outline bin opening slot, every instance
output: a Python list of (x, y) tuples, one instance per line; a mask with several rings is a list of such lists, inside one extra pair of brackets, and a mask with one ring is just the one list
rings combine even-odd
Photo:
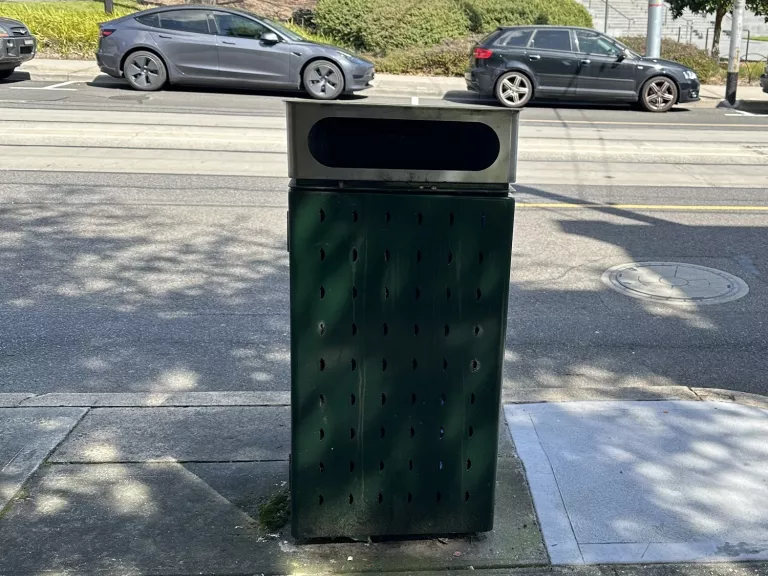
[(334, 117), (328, 117), (320, 120), (312, 126), (308, 136), (309, 151), (316, 161), (329, 168), (374, 169), (474, 172), (484, 170), (496, 163), (500, 150), (500, 143), (496, 132), (486, 124), (478, 122)]

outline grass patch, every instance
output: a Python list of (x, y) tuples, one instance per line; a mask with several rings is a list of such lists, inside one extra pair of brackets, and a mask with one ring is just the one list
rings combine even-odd
[(768, 36), (751, 36), (750, 39), (752, 41), (768, 41)]
[(94, 1), (38, 2), (0, 2), (0, 16), (21, 20), (38, 39), (41, 55), (46, 57), (67, 58), (92, 58), (98, 46), (98, 24), (116, 18), (135, 12), (139, 9), (137, 4), (126, 0), (118, 0), (115, 4), (113, 15), (105, 15), (103, 3)]
[(258, 516), (261, 527), (270, 532), (274, 532), (279, 530), (287, 523), (290, 518), (290, 494), (288, 488), (275, 494), (264, 504), (260, 506)]

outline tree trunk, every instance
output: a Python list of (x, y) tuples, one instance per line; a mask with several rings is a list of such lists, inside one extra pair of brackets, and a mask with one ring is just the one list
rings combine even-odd
[(713, 34), (713, 43), (711, 53), (712, 57), (716, 60), (719, 60), (720, 50), (719, 46), (720, 42), (722, 23), (724, 17), (726, 13), (726, 8), (724, 5), (720, 5), (715, 14), (715, 18)]

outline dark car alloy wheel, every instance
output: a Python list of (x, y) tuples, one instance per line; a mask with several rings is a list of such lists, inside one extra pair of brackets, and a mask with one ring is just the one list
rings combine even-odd
[(144, 51), (140, 51), (130, 55), (124, 66), (124, 75), (133, 88), (144, 91), (153, 91), (158, 90), (164, 86), (167, 80), (167, 71), (162, 61), (153, 53)]
[(641, 97), (641, 103), (646, 110), (653, 112), (666, 112), (676, 103), (678, 94), (676, 84), (670, 79), (662, 76), (651, 78), (643, 87)]
[(304, 85), (309, 94), (314, 98), (325, 100), (331, 100), (339, 97), (344, 89), (344, 79), (343, 74), (339, 68), (332, 62), (325, 60), (319, 60), (311, 63), (306, 69), (304, 73)]
[(496, 96), (500, 103), (507, 107), (514, 108), (519, 108), (527, 104), (533, 95), (532, 84), (529, 78), (524, 74), (520, 72), (510, 72), (503, 75), (498, 81), (496, 87)]

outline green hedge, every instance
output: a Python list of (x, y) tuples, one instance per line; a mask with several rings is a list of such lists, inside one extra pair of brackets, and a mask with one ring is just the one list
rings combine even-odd
[(365, 52), (379, 53), (418, 46), (434, 46), (451, 39), (466, 37), (473, 33), (484, 33), (503, 25), (522, 25), (539, 24), (592, 26), (592, 20), (586, 9), (574, 0), (319, 0), (314, 16), (314, 22), (320, 32)]
[(468, 64), (470, 51), (476, 40), (475, 37), (457, 40), (450, 40), (431, 47), (409, 48), (391, 51), (384, 56), (374, 57), (377, 71), (382, 73), (445, 76), (463, 76)]
[[(670, 60), (686, 65), (695, 71), (704, 84), (710, 81), (718, 81), (721, 71), (717, 62), (709, 56), (707, 52), (691, 44), (680, 43), (664, 37), (661, 43), (661, 57)], [(620, 37), (621, 41), (633, 50), (641, 54), (645, 54), (646, 36)]]
[(315, 22), (319, 31), (366, 52), (383, 52), (387, 50), (417, 46), (431, 46), (448, 39), (466, 36), (469, 31), (469, 19), (456, 0), (430, 0), (426, 2), (410, 0), (319, 0), (315, 14)]
[(472, 30), (476, 32), (485, 33), (490, 32), (500, 26), (545, 24), (552, 25), (564, 25), (581, 26), (590, 28), (594, 26), (591, 16), (585, 7), (574, 0), (465, 0), (465, 7), (470, 19)]

